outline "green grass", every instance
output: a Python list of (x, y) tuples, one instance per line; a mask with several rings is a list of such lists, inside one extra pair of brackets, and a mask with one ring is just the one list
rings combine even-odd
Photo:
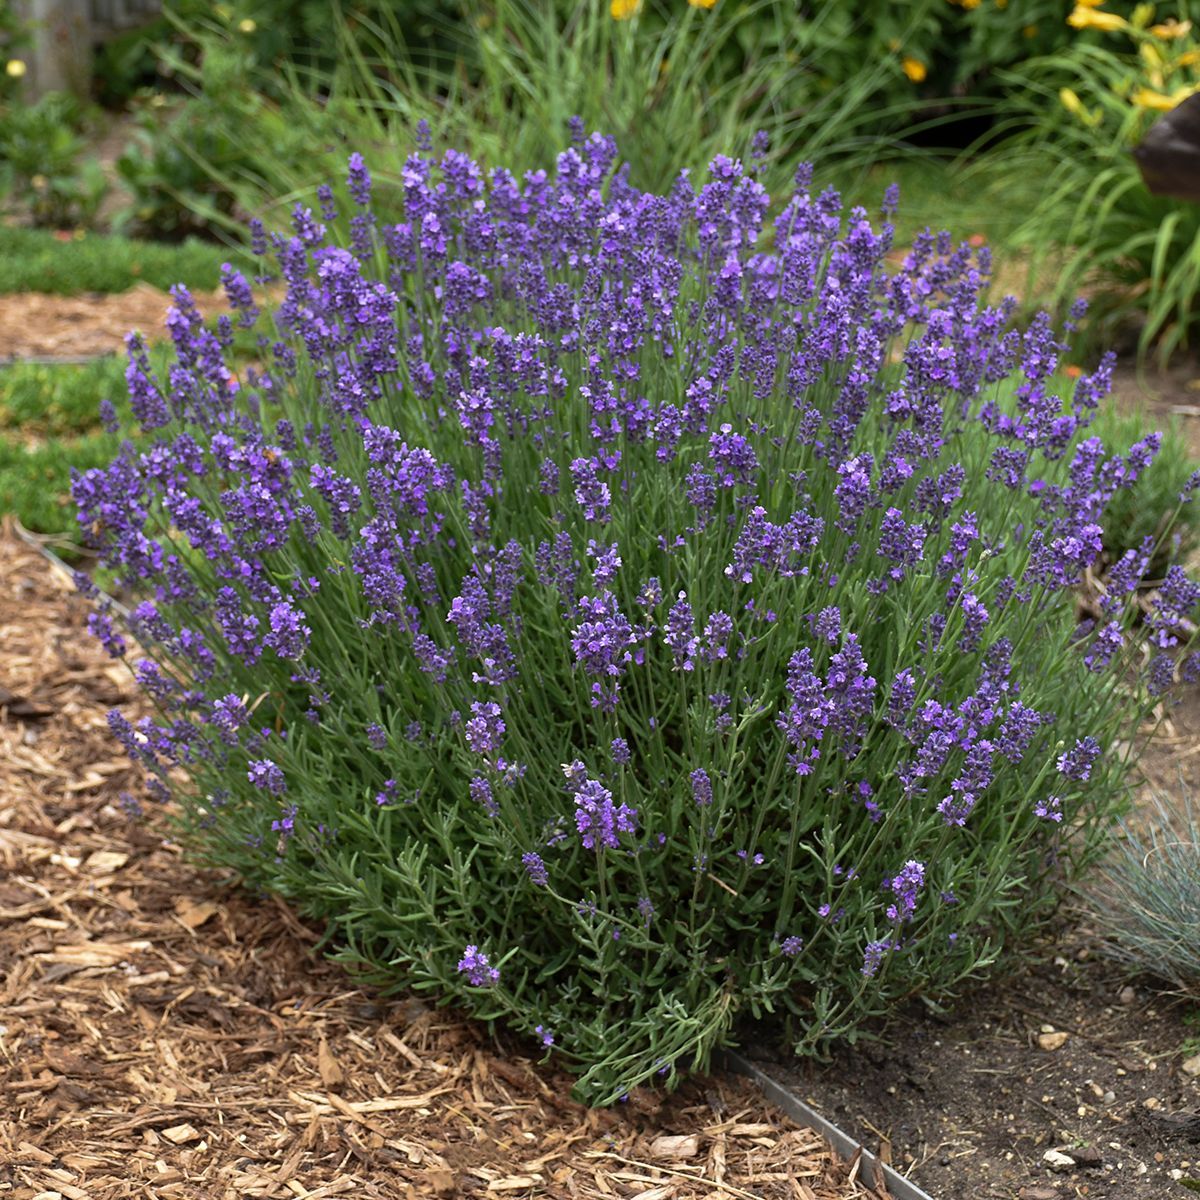
[(75, 540), (75, 511), (70, 495), (70, 474), (72, 466), (82, 469), (106, 465), (114, 456), (121, 438), (102, 432), (70, 438), (55, 438), (30, 446), (0, 438), (0, 513), (12, 513), (28, 529), (42, 534), (60, 535), (71, 541)]
[(900, 206), (895, 219), (898, 245), (907, 245), (915, 234), (926, 228), (950, 231), (957, 242), (979, 234), (995, 249), (998, 268), (1015, 265), (1007, 260), (1015, 259), (1012, 238), (1040, 189), (1040, 183), (1004, 170), (1000, 159), (958, 160), (930, 153), (879, 162), (864, 170), (847, 171), (836, 167), (825, 173), (818, 168), (818, 182), (825, 178), (842, 192), (849, 204), (860, 204), (872, 213), (877, 212), (885, 187), (894, 182), (900, 185)]
[(75, 436), (93, 432), (98, 428), (97, 408), (101, 399), (107, 398), (120, 408), (125, 396), (125, 359), (114, 355), (79, 366), (40, 365), (20, 363), (0, 368), (0, 438), (10, 442), (17, 434), (25, 440)]
[(70, 493), (71, 467), (82, 469), (106, 464), (117, 451), (122, 436), (106, 433), (99, 424), (98, 409), (101, 399), (110, 398), (120, 414), (128, 414), (124, 380), (125, 359), (114, 356), (81, 366), (53, 366), (22, 364), (0, 368), (0, 513), (13, 513), (26, 528), (39, 533), (74, 538), (75, 518)]
[(114, 293), (124, 291), (141, 281), (165, 290), (179, 281), (192, 288), (211, 290), (219, 285), (220, 264), (239, 259), (237, 250), (192, 239), (174, 245), (146, 242), (88, 232), (63, 240), (50, 231), (0, 226), (0, 293), (35, 292), (68, 295), (89, 292)]

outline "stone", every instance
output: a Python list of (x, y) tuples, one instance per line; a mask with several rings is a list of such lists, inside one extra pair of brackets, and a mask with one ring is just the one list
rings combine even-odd
[(1068, 1041), (1069, 1035), (1066, 1031), (1048, 1031), (1038, 1035), (1037, 1042), (1040, 1048), (1046, 1051), (1057, 1051)]

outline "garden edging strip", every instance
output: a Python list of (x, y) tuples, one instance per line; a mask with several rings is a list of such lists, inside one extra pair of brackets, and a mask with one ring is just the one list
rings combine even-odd
[(759, 1087), (765, 1098), (797, 1122), (819, 1133), (847, 1160), (858, 1159), (859, 1175), (868, 1186), (878, 1187), (882, 1184), (896, 1200), (934, 1200), (928, 1194), (879, 1158), (805, 1102), (797, 1095), (738, 1052), (726, 1050), (721, 1053), (718, 1060), (726, 1069), (750, 1079)]

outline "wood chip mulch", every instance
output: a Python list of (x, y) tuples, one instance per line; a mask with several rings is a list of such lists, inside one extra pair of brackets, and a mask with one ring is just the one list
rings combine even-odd
[(157, 812), (131, 822), (118, 796), (135, 781), (106, 730), (105, 711), (130, 700), (129, 674), (91, 643), (71, 584), (7, 532), (0, 532), (0, 1196), (15, 1200), (288, 1197), (639, 1197), (643, 1200), (810, 1200), (881, 1199), (816, 1136), (770, 1108), (746, 1080), (720, 1076), (691, 1081), (669, 1099), (640, 1093), (615, 1110), (589, 1111), (569, 1099), (569, 1077), (535, 1061), (528, 1044), (500, 1044), (466, 1018), (410, 998), (384, 1000), (312, 953), (313, 935), (283, 905), (248, 896), (184, 862)]
[[(132, 329), (140, 330), (149, 340), (165, 337), (164, 316), (173, 302), (168, 293), (141, 282), (123, 293), (107, 294), (91, 293), (69, 296), (35, 293), (0, 294), (0, 360), (12, 358), (71, 358), (123, 353), (125, 335)], [(227, 311), (222, 292), (192, 291), (198, 307), (205, 314)]]

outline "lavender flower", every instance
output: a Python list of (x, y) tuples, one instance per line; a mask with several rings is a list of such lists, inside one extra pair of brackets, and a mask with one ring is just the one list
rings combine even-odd
[(268, 792), (272, 795), (281, 795), (287, 790), (285, 777), (279, 766), (273, 762), (268, 760), (250, 761), (247, 777), (254, 786)]
[(619, 805), (614, 804), (612, 793), (596, 781), (586, 780), (575, 794), (576, 813), (575, 818), (582, 845), (588, 850), (600, 848), (618, 849), (620, 844), (619, 834), (635, 832), (637, 812), (623, 803)]
[(925, 865), (915, 860), (909, 860), (897, 875), (886, 883), (896, 898), (895, 902), (889, 905), (886, 911), (889, 921), (902, 922), (910, 919), (914, 911), (922, 888), (925, 882)]
[(1037, 817), (1057, 823), (1061, 823), (1063, 819), (1063, 814), (1061, 809), (1062, 801), (1057, 795), (1049, 795), (1035, 804), (1034, 811)]
[(522, 855), (522, 863), (530, 880), (535, 886), (544, 887), (548, 885), (548, 873), (543, 860), (536, 852), (528, 852)]
[(457, 964), (457, 972), (466, 975), (470, 986), (478, 988), (491, 987), (499, 981), (500, 973), (498, 969), (490, 965), (488, 956), (479, 950), (476, 945), (471, 944), (466, 946), (462, 957)]
[(1057, 759), (1057, 771), (1068, 779), (1080, 782), (1088, 782), (1092, 768), (1102, 749), (1094, 737), (1089, 736), (1076, 741), (1072, 748)]

